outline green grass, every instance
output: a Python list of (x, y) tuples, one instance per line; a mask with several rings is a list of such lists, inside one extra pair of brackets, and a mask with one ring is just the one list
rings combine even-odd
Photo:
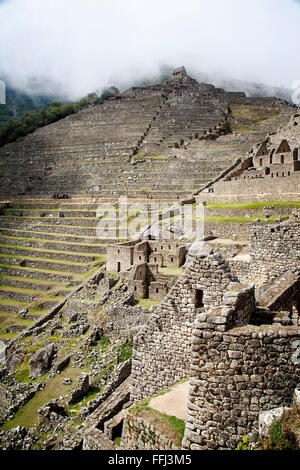
[(16, 269), (20, 271), (31, 272), (35, 272), (40, 273), (57, 275), (65, 277), (69, 277), (75, 280), (81, 279), (81, 276), (74, 273), (70, 271), (47, 269), (32, 267), (23, 267), (18, 265), (14, 265), (10, 264), (0, 263), (0, 268), (11, 269)]
[(14, 307), (25, 308), (30, 306), (32, 304), (29, 302), (22, 301), (6, 298), (0, 298), (0, 306), (2, 305), (6, 305)]
[(12, 249), (13, 249), (38, 252), (44, 253), (59, 254), (67, 255), (84, 256), (88, 258), (90, 257), (101, 258), (102, 255), (98, 253), (85, 252), (69, 251), (62, 250), (48, 249), (43, 248), (31, 247), (19, 245), (11, 245), (0, 243), (0, 247)]
[(132, 356), (133, 340), (131, 337), (130, 339), (125, 341), (125, 342), (120, 345), (116, 347), (115, 351), (117, 354), (117, 363), (121, 363), (131, 358)]
[(5, 333), (1, 334), (0, 332), (0, 340), (4, 341), (8, 341), (12, 339), (16, 336), (16, 333)]
[[(58, 227), (70, 229), (80, 229), (78, 230), (85, 229), (90, 229), (95, 231), (96, 233), (97, 225), (92, 226), (74, 225), (68, 225), (58, 224), (60, 225), (54, 224), (42, 224), (43, 227)], [(40, 224), (33, 224), (34, 227), (41, 226)], [(74, 236), (78, 236), (76, 235), (71, 235)], [(63, 220), (65, 219), (61, 219), (59, 220)], [(60, 236), (62, 235), (61, 233)], [(65, 235), (64, 233), (63, 235)], [(97, 238), (96, 236), (95, 238)]]
[(151, 397), (145, 399), (133, 406), (129, 409), (129, 413), (138, 416), (143, 416), (144, 412), (152, 415), (155, 423), (160, 430), (165, 429), (168, 433), (168, 427), (171, 432), (173, 438), (176, 445), (180, 446), (183, 438), (185, 427), (185, 421), (174, 416), (171, 416), (160, 412), (150, 407), (149, 408), (149, 403), (152, 399), (165, 394), (169, 392), (174, 386), (184, 382), (188, 380), (188, 378), (184, 378), (172, 387), (169, 387), (155, 395)]
[(24, 259), (30, 261), (38, 261), (50, 263), (54, 263), (64, 265), (85, 266), (88, 264), (85, 262), (79, 262), (64, 260), (48, 258), (38, 257), (27, 256), (6, 254), (0, 253), (0, 258), (19, 259), (23, 260)]
[(121, 441), (121, 437), (116, 437), (114, 440), (115, 445), (118, 447), (120, 447)]
[(137, 152), (139, 153), (135, 154), (133, 158), (138, 159), (143, 159), (148, 160), (146, 159), (161, 160), (166, 160), (170, 157), (167, 155), (161, 154), (157, 154), (150, 152)]
[[(20, 237), (5, 235), (1, 235), (1, 238), (4, 238), (9, 240), (13, 240), (26, 241), (39, 243), (64, 244), (72, 246), (76, 246), (103, 247), (107, 245), (108, 244), (102, 243), (87, 243), (73, 242), (62, 240), (42, 239), (38, 238)], [(35, 233), (43, 233), (41, 232), (32, 232)], [(31, 247), (29, 248), (35, 249), (35, 247)], [(75, 254), (80, 252), (78, 252), (74, 251)], [(86, 254), (86, 251), (81, 253)], [(71, 236), (73, 236), (69, 234), (65, 235)], [(98, 238), (96, 237), (90, 237), (93, 238)], [(62, 235), (60, 234), (55, 234), (58, 235)], [(99, 255), (97, 252), (97, 256)], [(18, 246), (20, 245), (15, 245)]]
[[(278, 202), (270, 201), (266, 201), (262, 202), (258, 202), (240, 203), (207, 203), (206, 206), (209, 209), (238, 209), (236, 210), (243, 209), (258, 209), (267, 206), (291, 207), (300, 207), (300, 202), (298, 201), (276, 201)], [(193, 205), (196, 206), (196, 204)]]
[(168, 267), (162, 266), (164, 267), (159, 267), (158, 270), (159, 273), (169, 275), (176, 275), (178, 276), (182, 274), (182, 267)]
[[(281, 114), (281, 110), (277, 108), (273, 108), (261, 106), (257, 106), (234, 104), (230, 104), (230, 118), (234, 118), (230, 120), (230, 126), (233, 132), (256, 132), (255, 130), (257, 126), (264, 122), (273, 120), (278, 118)], [(254, 129), (250, 130), (253, 125)]]
[(144, 309), (148, 309), (153, 306), (156, 305), (160, 304), (162, 302), (159, 300), (155, 300), (147, 299), (135, 298), (135, 305), (138, 306), (139, 306)]
[(94, 272), (95, 272), (98, 267), (99, 266), (94, 266), (93, 268), (86, 272), (82, 274), (73, 274), (72, 276), (74, 281), (83, 281), (92, 276)]
[(259, 219), (261, 223), (274, 223), (276, 219), (281, 218), (279, 219), (283, 220), (289, 217), (288, 215), (286, 216), (272, 216), (267, 219), (265, 217), (261, 216), (253, 216), (248, 218), (242, 217), (220, 217), (216, 216), (212, 217), (208, 216), (209, 217), (204, 217), (204, 222), (215, 222), (226, 223), (230, 222), (237, 223), (247, 223), (252, 222), (257, 219)]
[(2, 280), (1, 279), (14, 281), (14, 280), (26, 283), (39, 285), (42, 286), (56, 287), (59, 288), (60, 286), (64, 286), (64, 283), (60, 283), (56, 281), (36, 279), (37, 278), (28, 278), (20, 276), (14, 276), (10, 275), (0, 274), (0, 282)]
[[(40, 391), (22, 407), (17, 411), (13, 419), (8, 421), (1, 426), (1, 430), (8, 430), (20, 425), (26, 428), (29, 428), (37, 425), (38, 419), (38, 415), (37, 413), (38, 409), (52, 399), (56, 398), (69, 392), (73, 384), (67, 385), (62, 384), (63, 379), (69, 377), (74, 381), (81, 375), (84, 370), (79, 368), (73, 368), (69, 366), (58, 375), (56, 375), (52, 378), (47, 380), (46, 384), (44, 389)], [(35, 383), (43, 381), (45, 377), (43, 376), (35, 380)], [(26, 373), (24, 373), (22, 378), (26, 378)]]
[(13, 215), (5, 215), (1, 217), (9, 218), (28, 219), (33, 219), (44, 220), (48, 219), (55, 220), (55, 219), (62, 220), (83, 220), (81, 219), (88, 220), (99, 220), (99, 218), (97, 217), (53, 217), (47, 216), (43, 217), (37, 216), (18, 216), (11, 214)]
[(16, 287), (12, 286), (1, 286), (0, 284), (0, 291), (6, 292), (10, 292), (24, 294), (28, 295), (37, 296), (44, 295), (45, 293), (45, 291), (33, 290), (34, 289)]
[[(88, 239), (93, 239), (98, 240), (99, 237), (95, 236), (77, 235), (66, 233), (63, 234), (59, 233), (53, 232), (35, 231), (23, 229), (10, 228), (6, 228), (0, 227), (0, 231), (3, 230), (9, 231), (30, 233), (34, 234), (43, 235), (50, 235), (56, 237), (60, 237), (63, 235), (63, 237), (68, 237)], [(35, 238), (34, 238), (31, 240), (40, 240)], [(86, 243), (86, 245), (91, 245), (88, 243)], [(26, 239), (28, 238), (24, 238), (22, 239)], [(73, 245), (73, 242), (69, 242), (72, 243)], [(92, 228), (95, 229), (95, 227)], [(69, 227), (71, 226), (66, 226)]]
[(73, 417), (77, 415), (81, 408), (81, 407), (85, 406), (88, 402), (94, 398), (101, 392), (101, 388), (91, 385), (88, 390), (87, 394), (78, 401), (78, 402), (70, 404), (66, 409), (67, 414), (69, 417)]

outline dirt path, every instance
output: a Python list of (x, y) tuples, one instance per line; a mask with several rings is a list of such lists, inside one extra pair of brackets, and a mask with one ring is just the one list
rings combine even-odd
[(177, 418), (185, 420), (186, 416), (187, 404), (188, 396), (189, 380), (173, 387), (171, 391), (150, 400), (149, 405), (150, 407), (170, 416), (176, 416)]

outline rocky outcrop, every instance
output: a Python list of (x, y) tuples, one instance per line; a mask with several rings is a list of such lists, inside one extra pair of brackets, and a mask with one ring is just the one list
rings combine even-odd
[(56, 352), (56, 348), (53, 343), (49, 343), (43, 348), (37, 351), (31, 358), (29, 362), (30, 376), (36, 378), (40, 376), (49, 371), (50, 367), (51, 369), (53, 359)]
[(279, 407), (270, 410), (264, 411), (259, 414), (259, 435), (262, 437), (268, 437), (268, 435), (274, 423), (282, 418), (286, 410), (290, 409), (286, 407)]
[(16, 367), (22, 363), (25, 357), (25, 355), (23, 352), (19, 351), (17, 351), (8, 358), (6, 363), (8, 371), (12, 371), (16, 369)]

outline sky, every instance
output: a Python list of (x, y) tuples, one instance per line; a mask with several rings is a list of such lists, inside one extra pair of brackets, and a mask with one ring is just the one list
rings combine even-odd
[(106, 0), (0, 0), (0, 79), (4, 79), (23, 91), (40, 92), (63, 94), (70, 99), (76, 99), (90, 92), (114, 85), (122, 89), (138, 80), (158, 75), (163, 66), (177, 67), (184, 65), (191, 76), (203, 75), (209, 78), (211, 83), (220, 83), (223, 79), (233, 81), (263, 83), (271, 87), (280, 87), (291, 89), (295, 81), (300, 80), (299, 37), (300, 1), (294, 0)]

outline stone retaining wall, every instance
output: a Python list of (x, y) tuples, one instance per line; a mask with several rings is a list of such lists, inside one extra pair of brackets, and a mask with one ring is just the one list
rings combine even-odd
[(162, 431), (147, 421), (144, 417), (138, 417), (128, 411), (123, 429), (121, 446), (122, 450), (176, 450), (180, 448), (179, 446), (175, 444), (173, 440), (164, 435)]
[(293, 271), (299, 269), (300, 263), (300, 247), (299, 243), (300, 233), (300, 224), (295, 223), (291, 224), (282, 224), (272, 225), (268, 227), (256, 226), (252, 227), (250, 237), (251, 271), (254, 273), (256, 282), (262, 282), (271, 281), (289, 271)]
[[(223, 180), (216, 182), (213, 186), (213, 193), (201, 192), (196, 198), (196, 202), (206, 200), (209, 202), (224, 202), (224, 198), (230, 197), (230, 202), (241, 202), (245, 197), (254, 201), (264, 200), (285, 201), (289, 200), (294, 201), (300, 201), (299, 176), (295, 174), (287, 177), (263, 178), (243, 179), (231, 180), (230, 182)], [(276, 192), (274, 191), (274, 187), (276, 187)]]
[(299, 380), (300, 362), (297, 358), (297, 349), (300, 343), (300, 327), (265, 326), (261, 327), (246, 326), (223, 332), (208, 329), (203, 323), (202, 319), (198, 319), (193, 330), (191, 374), (185, 436), (183, 442), (183, 449), (233, 449), (246, 433), (250, 441), (255, 441), (258, 437), (258, 422), (259, 412), (282, 406), (291, 406), (293, 392)]

